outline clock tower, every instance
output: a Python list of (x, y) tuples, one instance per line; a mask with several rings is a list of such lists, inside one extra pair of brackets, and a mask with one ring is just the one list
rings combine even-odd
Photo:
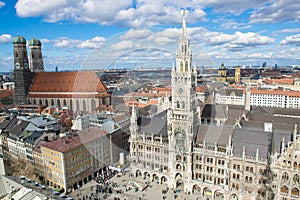
[(14, 58), (14, 78), (15, 86), (14, 103), (18, 105), (18, 104), (27, 103), (26, 100), (29, 90), (34, 74), (29, 69), (28, 60), (28, 56), (26, 46), (26, 40), (23, 36), (18, 36), (13, 39), (13, 44), (14, 50), (13, 48)]
[(182, 186), (185, 192), (191, 183), (192, 177), (192, 145), (197, 133), (200, 122), (199, 121), (199, 113), (198, 104), (196, 96), (197, 72), (196, 67), (192, 67), (192, 51), (190, 47), (190, 41), (187, 32), (185, 17), (185, 11), (183, 11), (182, 32), (179, 38), (178, 46), (176, 54), (176, 65), (172, 67), (171, 79), (172, 87), (172, 103), (171, 108), (168, 112), (168, 129), (169, 145), (170, 177), (170, 186), (175, 189), (180, 186)]

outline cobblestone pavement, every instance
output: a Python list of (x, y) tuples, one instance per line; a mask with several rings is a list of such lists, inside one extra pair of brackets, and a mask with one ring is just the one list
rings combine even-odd
[[(72, 197), (77, 200), (90, 200), (100, 200), (104, 199), (113, 200), (162, 200), (172, 200), (176, 199), (187, 200), (207, 200), (212, 198), (205, 196), (200, 197), (200, 194), (185, 194), (181, 192), (177, 193), (170, 189), (168, 189), (166, 184), (160, 184), (155, 181), (153, 182), (148, 182), (140, 177), (134, 178), (129, 176), (128, 173), (121, 176), (115, 176), (105, 182), (105, 184), (100, 184), (95, 181), (94, 180), (86, 184), (81, 188), (74, 191), (68, 195)], [(134, 182), (139, 183), (148, 183), (148, 187), (142, 191), (140, 191), (129, 185)], [(106, 188), (106, 193), (101, 191)], [(102, 190), (96, 191), (97, 187)]]

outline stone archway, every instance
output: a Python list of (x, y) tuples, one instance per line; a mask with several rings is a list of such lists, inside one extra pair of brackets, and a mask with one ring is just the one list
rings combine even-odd
[(136, 170), (135, 176), (137, 177), (142, 175), (142, 172), (140, 170)]
[(238, 196), (236, 194), (232, 194), (229, 196), (229, 200), (238, 200)]
[(203, 189), (203, 195), (205, 198), (203, 199), (207, 198), (212, 199), (213, 195), (213, 193), (211, 189), (207, 187)]
[(197, 184), (195, 184), (192, 189), (192, 192), (196, 194), (201, 194), (201, 187)]
[(161, 184), (164, 183), (168, 182), (167, 181), (167, 178), (164, 176), (162, 176), (160, 180), (161, 180)]
[(214, 199), (224, 199), (224, 195), (222, 191), (218, 190), (214, 192)]
[(157, 174), (153, 174), (152, 177), (152, 181), (154, 182), (155, 180), (158, 184), (159, 182), (159, 178)]
[(175, 177), (175, 182), (174, 180), (175, 184), (175, 191), (178, 192), (184, 191), (184, 184), (182, 176), (180, 173), (177, 173)]

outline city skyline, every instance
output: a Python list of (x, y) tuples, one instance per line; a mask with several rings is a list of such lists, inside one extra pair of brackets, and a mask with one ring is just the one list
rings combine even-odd
[(198, 66), (219, 66), (224, 62), (227, 66), (242, 65), (261, 65), (264, 61), (269, 65), (298, 65), (299, 59), (297, 55), (300, 43), (300, 31), (297, 1), (242, 1), (238, 2), (234, 1), (225, 2), (217, 0), (212, 3), (200, 0), (196, 1), (124, 1), (120, 2), (87, 0), (70, 2), (59, 1), (20, 0), (16, 1), (0, 0), (0, 21), (2, 27), (0, 33), (0, 61), (1, 71), (9, 71), (13, 69), (12, 38), (18, 35), (25, 37), (27, 41), (33, 38), (41, 39), (45, 67), (46, 71), (53, 71), (57, 65), (60, 70), (69, 70), (90, 68), (97, 69), (108, 68), (114, 64), (121, 68), (126, 67), (146, 67), (153, 65), (170, 67), (175, 60), (174, 53), (177, 45), (177, 41), (180, 34), (182, 14), (180, 10), (187, 9), (186, 19), (188, 26), (188, 31), (194, 51), (194, 64)]

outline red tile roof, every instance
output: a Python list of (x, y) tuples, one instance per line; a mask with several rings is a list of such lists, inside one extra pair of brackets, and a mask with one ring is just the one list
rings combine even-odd
[(251, 94), (260, 94), (264, 95), (262, 94), (273, 95), (284, 95), (292, 97), (300, 97), (300, 91), (292, 91), (276, 90), (267, 90), (252, 88), (251, 90)]
[[(31, 87), (29, 93), (29, 97), (41, 97), (45, 98), (49, 97), (56, 98), (69, 98), (78, 96), (79, 97), (90, 97), (91, 95), (94, 97), (102, 97), (109, 96), (108, 89), (104, 83), (100, 79), (94, 71), (79, 71), (75, 72), (41, 72), (35, 73)], [(52, 94), (56, 92), (58, 94)]]
[(290, 78), (291, 79), (284, 78), (286, 79), (264, 79), (264, 82), (268, 84), (283, 84), (292, 85), (294, 84), (294, 80)]
[(204, 92), (208, 91), (208, 87), (205, 85), (201, 86), (197, 86), (196, 88), (196, 92)]
[(109, 133), (100, 128), (94, 127), (96, 128), (92, 128), (80, 131), (76, 134), (71, 136), (58, 138), (59, 139), (47, 143), (41, 144), (42, 147), (50, 149), (59, 152), (66, 152), (70, 150), (100, 138), (109, 134)]
[(0, 92), (0, 98), (4, 98), (8, 97), (13, 96), (13, 94), (14, 90), (9, 90), (1, 89)]

